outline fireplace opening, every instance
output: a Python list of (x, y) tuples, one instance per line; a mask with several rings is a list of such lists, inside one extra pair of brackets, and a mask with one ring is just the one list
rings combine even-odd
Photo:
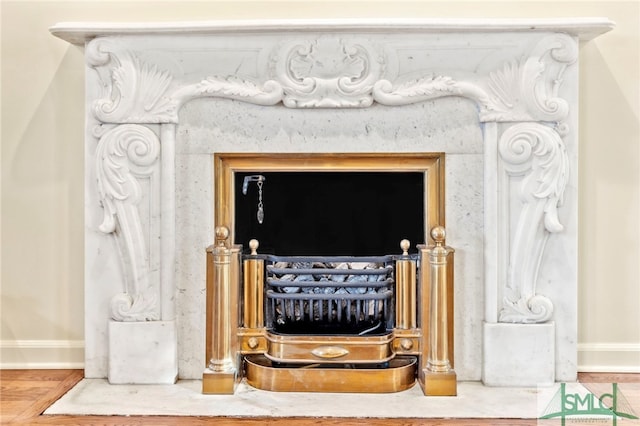
[(394, 282), (393, 253), (398, 253), (398, 243), (403, 239), (418, 241), (424, 238), (424, 172), (273, 172), (245, 171), (234, 175), (236, 241), (259, 240), (262, 254), (267, 254), (265, 305), (266, 328), (275, 333), (305, 335), (382, 335), (393, 329)]
[[(343, 256), (378, 256), (398, 252), (398, 242), (403, 239), (422, 243), (425, 233), (424, 198), (425, 190), (424, 173), (414, 172), (263, 172), (255, 170), (235, 173), (235, 241), (244, 245), (252, 238), (260, 240), (261, 252), (286, 256), (338, 255)], [(261, 201), (263, 220), (258, 220), (257, 213)], [(263, 179), (259, 187), (257, 179)]]
[(233, 244), (242, 246), (243, 257), (251, 259), (249, 240), (259, 241), (260, 257), (264, 262), (264, 326), (272, 333), (287, 335), (337, 335), (368, 336), (388, 334), (395, 328), (395, 263), (402, 255), (400, 240), (413, 241), (412, 256), (416, 256), (416, 245), (429, 243), (426, 229), (442, 223), (442, 175), (443, 159), (441, 154), (396, 154), (386, 155), (362, 154), (321, 155), (291, 154), (254, 155), (220, 154), (216, 157), (217, 207), (217, 223), (231, 223)]
[[(203, 375), (203, 389), (224, 386), (233, 378), (220, 366), (240, 354), (248, 384), (261, 389), (298, 391), (314, 389), (333, 392), (356, 391), (393, 392), (406, 389), (418, 379), (424, 387), (425, 372), (418, 374), (417, 364), (446, 373), (446, 386), (432, 394), (455, 394), (455, 375), (449, 360), (453, 358), (453, 318), (447, 314), (453, 308), (453, 249), (445, 246), (444, 215), (444, 155), (440, 153), (264, 154), (215, 154), (214, 158), (216, 243), (207, 249), (207, 344), (210, 373)], [(344, 374), (351, 377), (345, 387)]]
[[(395, 326), (395, 262), (400, 254), (399, 242), (404, 239), (424, 244), (427, 221), (427, 204), (433, 208), (439, 203), (427, 203), (427, 185), (438, 187), (427, 176), (437, 170), (437, 157), (412, 155), (389, 157), (351, 154), (341, 161), (323, 156), (277, 156), (247, 161), (230, 175), (234, 226), (234, 242), (243, 246), (244, 256), (250, 256), (248, 242), (253, 239), (259, 241), (260, 253), (265, 263), (264, 276), (264, 312), (266, 329), (274, 335), (315, 335), (376, 336), (389, 335)], [(289, 160), (280, 168), (272, 165), (283, 159)], [(407, 166), (402, 163), (413, 161), (418, 164)], [(232, 154), (226, 160), (233, 162)]]

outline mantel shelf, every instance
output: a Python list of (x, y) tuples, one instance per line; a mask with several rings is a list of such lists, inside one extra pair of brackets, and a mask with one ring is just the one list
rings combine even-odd
[(208, 21), (128, 23), (100, 22), (60, 22), (49, 28), (52, 34), (72, 44), (81, 45), (96, 37), (119, 35), (200, 35), (226, 33), (239, 33), (316, 31), (320, 32), (331, 31), (360, 32), (364, 31), (377, 32), (397, 31), (431, 33), (508, 32), (558, 32), (576, 36), (582, 41), (588, 41), (615, 28), (615, 23), (607, 18), (597, 17), (578, 18), (530, 19), (363, 19), (272, 20), (240, 20)]

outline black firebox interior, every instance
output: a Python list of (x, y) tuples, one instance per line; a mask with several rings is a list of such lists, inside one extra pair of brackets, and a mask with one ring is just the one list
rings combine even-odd
[[(252, 172), (235, 172), (235, 243), (248, 247), (249, 240), (254, 238), (260, 241), (259, 253), (287, 256), (304, 255), (338, 256), (370, 256), (400, 253), (399, 242), (405, 238), (411, 241), (412, 247), (425, 242), (424, 174), (419, 172)], [(264, 219), (262, 225), (257, 221), (258, 189), (256, 182), (248, 183), (246, 196), (242, 192), (243, 180), (247, 175), (261, 175), (265, 177), (262, 193), (264, 209)]]

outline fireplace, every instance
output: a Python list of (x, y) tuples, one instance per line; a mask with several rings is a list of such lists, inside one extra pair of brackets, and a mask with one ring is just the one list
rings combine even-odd
[(482, 380), (486, 385), (528, 386), (576, 379), (577, 280), (578, 45), (612, 28), (610, 20), (598, 18), (550, 20), (313, 21), (210, 23), (122, 24), (60, 23), (51, 29), (54, 34), (86, 48), (86, 98), (85, 367), (86, 377), (107, 377), (111, 383), (169, 383), (179, 378), (200, 379), (206, 364), (206, 288), (205, 248), (215, 242), (217, 228), (224, 226), (234, 235), (233, 219), (222, 221), (216, 216), (218, 190), (214, 162), (217, 154), (369, 155), (442, 153), (445, 159), (442, 222), (430, 221), (424, 230), (426, 245), (431, 225), (447, 225), (447, 245), (455, 248), (454, 364), (458, 380)]
[[(336, 154), (270, 154), (215, 154), (214, 159), (216, 244), (207, 250), (207, 369), (202, 377), (204, 393), (233, 393), (236, 383), (244, 376), (249, 384), (265, 390), (353, 392), (388, 392), (409, 389), (418, 377), (426, 395), (456, 395), (456, 376), (453, 367), (453, 250), (444, 245), (444, 155), (436, 153)], [(269, 254), (258, 254), (259, 241), (250, 237), (260, 235)], [(419, 245), (415, 247), (404, 237), (412, 237)]]

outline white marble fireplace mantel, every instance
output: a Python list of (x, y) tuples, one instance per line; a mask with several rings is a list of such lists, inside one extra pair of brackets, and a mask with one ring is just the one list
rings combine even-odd
[(527, 386), (576, 379), (577, 297), (578, 70), (579, 44), (614, 28), (604, 17), (543, 20), (406, 20), (244, 21), (131, 24), (101, 23), (59, 23), (50, 29), (54, 35), (85, 48), (86, 63), (85, 370), (86, 377), (108, 377), (111, 383), (167, 383), (179, 378), (200, 378), (204, 367), (205, 247), (213, 242), (213, 154), (219, 152), (444, 152), (446, 157), (446, 209), (447, 243), (456, 249), (455, 315), (455, 365), (460, 380), (482, 380), (488, 385)]

